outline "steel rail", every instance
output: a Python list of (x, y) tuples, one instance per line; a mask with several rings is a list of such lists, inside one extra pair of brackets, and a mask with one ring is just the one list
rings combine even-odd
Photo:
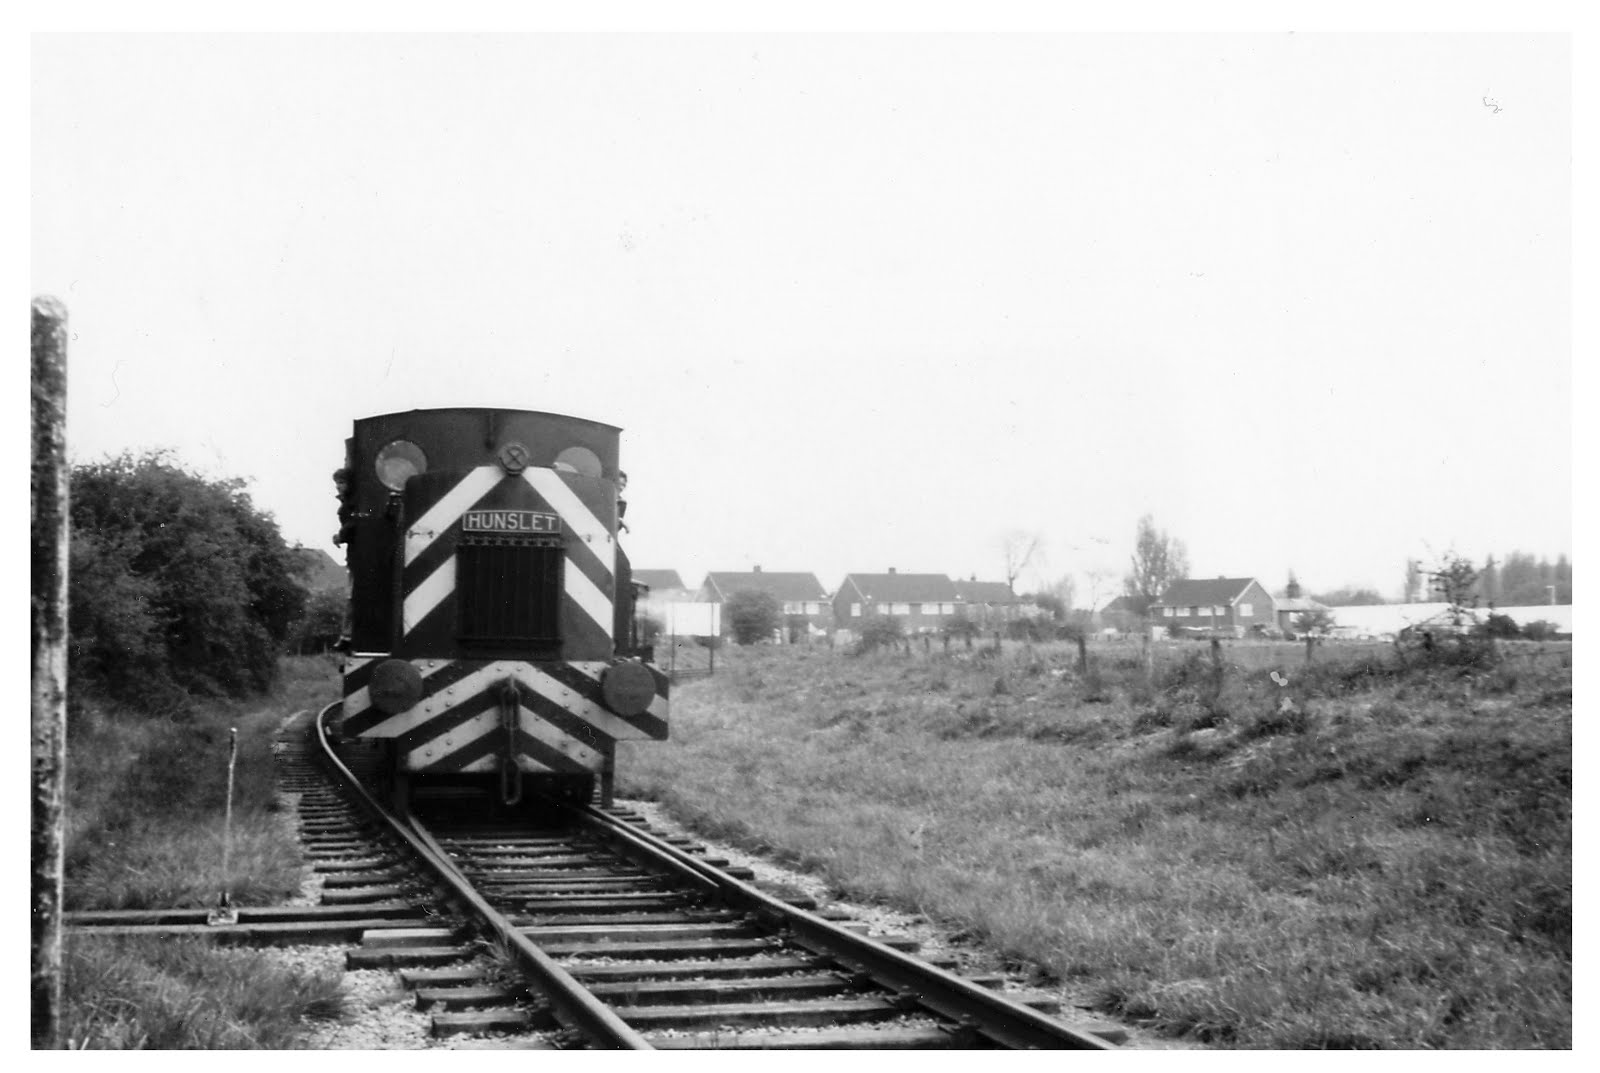
[(325, 759), (354, 792), (360, 804), (427, 863), (454, 895), (466, 903), (508, 947), (520, 966), (536, 979), (558, 1014), (588, 1039), (592, 1045), (610, 1049), (651, 1050), (655, 1048), (489, 905), (460, 872), (428, 831), (411, 816), (405, 824), (375, 800), (337, 756), (327, 735), (326, 717), (341, 704), (335, 701), (320, 712), (315, 723), (316, 735)]
[(568, 806), (569, 811), (583, 826), (651, 859), (670, 862), (675, 869), (692, 871), (717, 887), (719, 896), (728, 903), (778, 923), (791, 941), (865, 975), (922, 1007), (1008, 1048), (1114, 1050), (1112, 1045), (1092, 1035), (1074, 1029), (995, 992), (793, 906), (700, 861), (668, 843), (590, 806)]

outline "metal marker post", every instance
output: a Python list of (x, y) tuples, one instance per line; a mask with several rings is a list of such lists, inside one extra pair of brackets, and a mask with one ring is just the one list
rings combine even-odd
[(237, 751), (237, 728), (230, 728), (230, 740), (222, 863), (222, 886), (218, 907), (209, 914), (207, 923), (212, 926), (232, 925), (238, 922), (238, 910), (231, 905), (229, 889), (231, 885), (230, 874), (231, 827), (232, 802)]

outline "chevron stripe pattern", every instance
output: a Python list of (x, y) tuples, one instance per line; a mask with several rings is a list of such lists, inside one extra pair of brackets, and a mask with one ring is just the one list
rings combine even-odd
[(462, 518), (470, 511), (510, 507), (537, 510), (560, 518), (565, 564), (562, 574), (565, 632), (590, 651), (611, 647), (613, 636), (617, 541), (607, 522), (555, 470), (530, 468), (517, 477), (509, 477), (496, 465), (474, 467), (420, 511), (420, 517), (406, 529), (404, 544), (402, 637), (438, 630), (438, 620), (449, 616), (457, 586), (456, 542), (460, 538)]
[(508, 682), (516, 689), (518, 708), (514, 750), (521, 770), (532, 773), (579, 774), (600, 772), (618, 740), (664, 740), (667, 735), (667, 678), (656, 669), (649, 668), (656, 679), (656, 696), (646, 713), (626, 718), (605, 708), (599, 683), (606, 661), (411, 660), (423, 678), (423, 700), (406, 712), (391, 716), (373, 706), (367, 688), (373, 668), (386, 656), (369, 654), (354, 656), (346, 662), (343, 735), (396, 740), (402, 770), (440, 774), (495, 771), (508, 745), (501, 714), (503, 693)]

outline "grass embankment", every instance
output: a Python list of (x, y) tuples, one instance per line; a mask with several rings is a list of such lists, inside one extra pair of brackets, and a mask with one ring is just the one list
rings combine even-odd
[[(204, 702), (156, 716), (92, 702), (76, 704), (69, 720), (65, 899), (68, 909), (213, 907), (226, 885), (234, 905), (275, 904), (298, 892), (302, 877), (293, 835), (276, 810), (272, 744), (277, 725), (292, 711), (319, 706), (337, 694), (332, 666), (325, 658), (285, 659), (279, 685), (270, 696), (250, 702)], [(64, 1033), (74, 1047), (227, 1048), (288, 1046), (302, 1016), (324, 1016), (338, 1009), (338, 979), (286, 971), (261, 952), (220, 948), (205, 943), (83, 937), (74, 937), (66, 944)], [(239, 731), (228, 876), (221, 872), (230, 726)]]
[(1310, 668), (1298, 648), (1237, 646), (1219, 673), (1203, 655), (1173, 660), (1147, 675), (1135, 648), (1097, 651), (1088, 674), (1077, 673), (1077, 651), (1060, 648), (853, 657), (823, 649), (730, 649), (713, 679), (681, 687), (674, 699), (672, 741), (629, 745), (619, 763), (624, 792), (658, 798), (691, 823), (822, 872), (846, 896), (890, 901), (958, 925), (1063, 980), (1082, 983), (1087, 1002), (1170, 1033), (1237, 1047), (1568, 1047), (1571, 1039), (1570, 669), (1567, 654), (1507, 657), (1494, 666), (1395, 667), (1393, 652), (1321, 650)]

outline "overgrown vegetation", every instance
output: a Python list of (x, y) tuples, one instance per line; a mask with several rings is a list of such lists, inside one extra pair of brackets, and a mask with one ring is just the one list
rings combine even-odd
[(284, 641), (304, 608), (305, 592), (293, 579), (294, 562), (272, 519), (256, 510), (240, 480), (207, 480), (187, 470), (164, 452), (76, 465), (71, 474), (71, 539), (69, 583), (69, 677), (74, 695), (106, 696), (140, 708), (165, 710), (191, 696), (243, 696), (269, 688)]
[(770, 640), (774, 632), (782, 624), (782, 606), (772, 593), (751, 589), (742, 589), (730, 594), (725, 604), (725, 614), (735, 640), (743, 646)]
[[(68, 724), (65, 892), (68, 909), (152, 908), (215, 905), (225, 882), (236, 904), (275, 904), (299, 890), (300, 863), (294, 839), (277, 814), (272, 743), (277, 727), (291, 711), (323, 704), (335, 693), (332, 661), (325, 657), (289, 658), (275, 694), (252, 702), (215, 701), (205, 707), (181, 706), (163, 714), (134, 711), (111, 702), (89, 701), (75, 707)], [(239, 729), (230, 876), (221, 875), (230, 727)]]
[(1453, 638), (1429, 650), (1319, 644), (1309, 665), (1300, 646), (1237, 644), (1212, 652), (1162, 645), (1148, 670), (1140, 646), (1096, 646), (1083, 670), (1075, 646), (1008, 645), (1004, 652), (840, 654), (821, 649), (739, 650), (713, 678), (678, 690), (671, 742), (627, 747), (619, 764), (626, 791), (657, 797), (697, 825), (824, 872), (843, 895), (888, 900), (955, 924), (1079, 987), (1083, 1002), (1179, 1036), (1242, 1047), (1566, 1047), (1571, 1045), (1571, 648)]
[(296, 1046), (304, 1018), (328, 1020), (340, 1016), (343, 1006), (340, 975), (307, 973), (284, 967), (261, 951), (222, 947), (201, 940), (142, 937), (101, 937), (81, 935), (68, 938), (64, 954), (65, 990), (70, 999), (63, 1013), (62, 1033), (68, 1049), (282, 1049)]

